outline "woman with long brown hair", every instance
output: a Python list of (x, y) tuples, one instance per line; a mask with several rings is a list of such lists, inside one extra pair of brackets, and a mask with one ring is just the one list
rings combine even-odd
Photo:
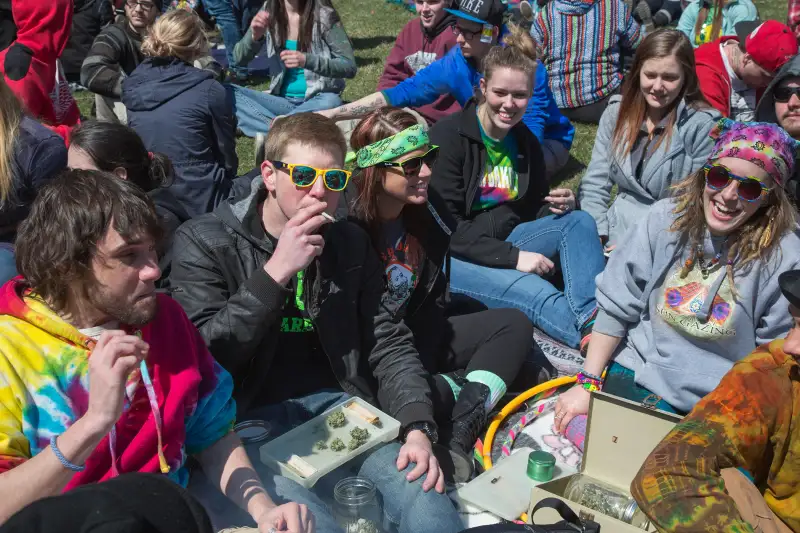
[(251, 137), (267, 132), (273, 119), (278, 116), (331, 109), (340, 106), (346, 78), (354, 78), (357, 70), (354, 51), (338, 14), (328, 0), (267, 0), (264, 9), (257, 13), (244, 37), (234, 48), (233, 55), (238, 64), (246, 65), (260, 52), (266, 57), (272, 74), (269, 87), (264, 93), (233, 85), (226, 86), (235, 99), (238, 125), (242, 132)]
[[(618, 244), (628, 228), (637, 223), (653, 203), (668, 196), (672, 184), (700, 168), (704, 163), (714, 143), (708, 136), (720, 114), (707, 104), (699, 89), (693, 51), (687, 38), (677, 30), (661, 29), (647, 36), (635, 53), (633, 66), (626, 79), (621, 96), (613, 97), (600, 122), (589, 167), (581, 182), (578, 196), (582, 209), (593, 215), (608, 252)], [(612, 188), (616, 185), (619, 190), (612, 203)]]
[(605, 392), (677, 413), (687, 413), (700, 399), (714, 389), (731, 366), (758, 347), (786, 334), (793, 322), (778, 284), (778, 274), (800, 267), (800, 241), (796, 212), (784, 188), (794, 171), (797, 142), (782, 129), (769, 123), (742, 123), (722, 118), (710, 134), (716, 142), (705, 164), (674, 187), (675, 197), (656, 202), (631, 231), (597, 280), (598, 313), (578, 385), (560, 397), (556, 407), (556, 426), (562, 431), (574, 416), (587, 413), (591, 391), (601, 388)]
[(493, 309), (455, 316), (446, 314), (448, 283), (446, 270), (451, 234), (456, 225), (440, 197), (428, 186), (440, 147), (431, 144), (427, 133), (411, 114), (399, 108), (385, 107), (370, 114), (357, 125), (351, 137), (351, 145), (356, 152), (356, 168), (353, 178), (358, 193), (352, 207), (356, 219), (366, 228), (385, 267), (387, 286), (385, 301), (398, 319), (402, 318), (410, 328), (425, 368), (430, 372), (436, 420), (442, 430), (442, 442), (450, 451), (455, 481), (467, 481), (472, 473), (472, 447), (487, 423), (487, 416), (513, 382), (531, 348), (533, 326), (522, 312), (512, 309)]
[(677, 29), (685, 34), (690, 40), (693, 48), (714, 41), (722, 36), (731, 35), (736, 35), (735, 27), (738, 22), (753, 21), (758, 20), (758, 12), (754, 3), (750, 0), (694, 0), (685, 8), (679, 20)]
[(26, 218), (38, 190), (67, 166), (67, 151), (63, 139), (26, 114), (16, 96), (0, 75), (0, 284), (17, 275), (16, 271), (13, 247), (18, 224)]

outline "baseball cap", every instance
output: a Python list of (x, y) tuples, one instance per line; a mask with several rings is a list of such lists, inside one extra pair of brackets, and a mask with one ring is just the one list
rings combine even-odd
[(446, 11), (456, 17), (460, 18), (481, 24), (487, 24), (498, 27), (502, 27), (506, 6), (499, 0), (458, 0), (457, 5), (458, 9), (453, 9), (447, 8)]
[(757, 64), (769, 73), (774, 74), (787, 62), (798, 53), (798, 43), (796, 37), (787, 25), (775, 20), (768, 20), (764, 22), (756, 21), (741, 22), (735, 25), (735, 29), (740, 42), (744, 42), (744, 48)]

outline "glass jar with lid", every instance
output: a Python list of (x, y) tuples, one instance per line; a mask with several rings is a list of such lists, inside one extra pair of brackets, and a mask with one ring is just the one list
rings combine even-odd
[(382, 523), (383, 517), (383, 510), (378, 498), (377, 490), (374, 483), (365, 477), (349, 477), (341, 480), (334, 486), (334, 497), (335, 501), (334, 516), (337, 522), (346, 533), (383, 533)]
[(570, 481), (564, 493), (565, 498), (602, 514), (622, 521), (641, 529), (647, 530), (650, 525), (649, 520), (629, 493), (586, 475), (576, 475)]

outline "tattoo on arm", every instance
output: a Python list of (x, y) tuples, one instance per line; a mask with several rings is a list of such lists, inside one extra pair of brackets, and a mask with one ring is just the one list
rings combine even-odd
[(360, 118), (369, 113), (386, 105), (387, 103), (381, 93), (376, 94), (363, 98), (355, 102), (341, 106), (334, 111), (336, 120), (343, 120)]

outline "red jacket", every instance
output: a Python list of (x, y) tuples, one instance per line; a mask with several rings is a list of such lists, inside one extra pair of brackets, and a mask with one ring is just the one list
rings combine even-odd
[[(419, 18), (413, 19), (406, 24), (399, 34), (386, 62), (384, 71), (379, 81), (377, 90), (382, 91), (393, 87), (444, 56), (450, 49), (456, 46), (456, 37), (449, 28), (453, 18), (448, 14), (430, 34), (426, 33), (423, 29)], [(435, 123), (442, 118), (461, 109), (454, 97), (448, 94), (440, 96), (435, 102), (415, 109), (431, 124)]]
[(79, 123), (80, 115), (77, 105), (71, 95), (67, 91), (54, 104), (53, 92), (56, 85), (56, 61), (65, 49), (70, 35), (73, 7), (72, 0), (12, 0), (11, 10), (17, 27), (16, 40), (7, 48), (0, 52), (0, 68), (8, 85), (22, 102), (30, 114), (66, 139), (72, 127)]
[[(731, 81), (724, 63), (720, 46), (724, 42), (731, 40), (739, 42), (735, 36), (724, 36), (717, 40), (703, 45), (695, 49), (696, 68), (700, 89), (706, 100), (724, 116), (729, 117), (731, 112), (730, 105), (730, 100), (732, 89)], [(756, 94), (756, 101), (760, 100), (765, 89), (759, 89)]]

